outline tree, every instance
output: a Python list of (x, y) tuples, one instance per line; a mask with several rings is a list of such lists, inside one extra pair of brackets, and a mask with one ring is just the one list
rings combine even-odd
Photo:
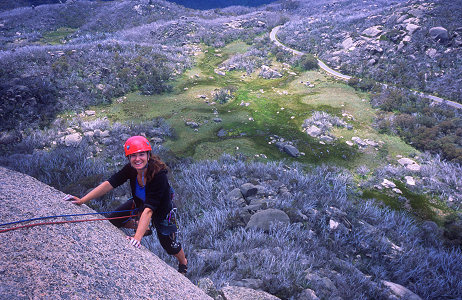
[(316, 58), (311, 54), (305, 54), (300, 58), (299, 63), (299, 65), (302, 69), (306, 71), (307, 70), (317, 69), (318, 67), (318, 62)]

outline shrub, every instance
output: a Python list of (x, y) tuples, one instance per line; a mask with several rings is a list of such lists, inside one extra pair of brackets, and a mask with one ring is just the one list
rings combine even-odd
[[(182, 228), (181, 237), (190, 262), (190, 276), (193, 281), (206, 276), (211, 278), (218, 287), (247, 278), (262, 279), (262, 289), (283, 298), (295, 298), (303, 287), (310, 286), (321, 297), (327, 298), (332, 294), (324, 293), (302, 275), (307, 273), (329, 278), (338, 289), (337, 294), (343, 298), (370, 299), (386, 297), (376, 283), (382, 279), (402, 284), (424, 298), (453, 297), (461, 296), (456, 274), (461, 272), (461, 265), (452, 263), (462, 258), (460, 250), (443, 248), (439, 240), (432, 245), (420, 244), (420, 228), (407, 214), (379, 208), (375, 204), (358, 199), (352, 189), (351, 178), (347, 171), (324, 166), (313, 169), (305, 174), (298, 165), (287, 166), (280, 162), (258, 163), (245, 161), (225, 155), (221, 160), (179, 164), (174, 170), (174, 186), (176, 190)], [(226, 198), (226, 193), (244, 183), (256, 180), (273, 197), (268, 206), (286, 211), (296, 209), (306, 216), (305, 221), (283, 226), (275, 225), (267, 232), (245, 229), (239, 219), (239, 208)], [(352, 225), (350, 233), (333, 232), (329, 227), (329, 220), (335, 217), (335, 209), (341, 210)], [(159, 245), (151, 239), (142, 242), (169, 262), (175, 263), (164, 254)], [(277, 186), (285, 185), (292, 195), (282, 196), (277, 193)], [(401, 250), (394, 250), (398, 245)], [(416, 264), (419, 259), (423, 264)], [(372, 274), (372, 282), (368, 277)]]
[(213, 97), (214, 101), (224, 104), (228, 102), (229, 100), (233, 98), (233, 93), (235, 92), (236, 88), (234, 87), (227, 87), (216, 90), (213, 94)]
[(317, 69), (318, 67), (318, 62), (316, 58), (311, 54), (305, 54), (300, 58), (299, 62), (299, 66), (304, 70), (310, 70)]

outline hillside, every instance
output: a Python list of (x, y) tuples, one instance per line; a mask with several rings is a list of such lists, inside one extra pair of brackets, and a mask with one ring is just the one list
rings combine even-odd
[(462, 82), (460, 77), (462, 56), (462, 29), (459, 17), (462, 11), (462, 6), (460, 2), (449, 3), (445, 1), (375, 1), (365, 5), (358, 2), (344, 1), (324, 2), (313, 12), (312, 4), (307, 2), (299, 2), (299, 6), (293, 9), (293, 14), (304, 16), (286, 24), (279, 35), (282, 41), (296, 48), (316, 54), (333, 66), (350, 75), (371, 78), (377, 81), (406, 87), (438, 95), (450, 100), (462, 102)]
[[(290, 299), (331, 299), (460, 298), (462, 229), (462, 111), (420, 96), (415, 90), (458, 101), (459, 78), (457, 21), (448, 15), (448, 10), (459, 11), (457, 3), (414, 1), (279, 1), (260, 7), (237, 6), (199, 11), (161, 0), (116, 1), (75, 1), (0, 11), (0, 165), (31, 176), (63, 192), (82, 196), (127, 162), (120, 147), (129, 136), (142, 134), (152, 142), (153, 150), (171, 167), (170, 178), (176, 192), (182, 229), (181, 236), (189, 262), (188, 278), (216, 299), (235, 293)], [(107, 211), (131, 196), (128, 187), (122, 187), (89, 205), (97, 211)], [(173, 267), (176, 262), (163, 253), (155, 237), (143, 238), (143, 245)], [(338, 71), (353, 76), (347, 83), (318, 68), (317, 57)], [(277, 38), (286, 45), (308, 54), (296, 55), (276, 45), (269, 34), (278, 25)], [(429, 34), (431, 28), (441, 26), (448, 29), (448, 40), (435, 40)], [(417, 78), (417, 66), (426, 80)], [(226, 286), (243, 288), (230, 290)]]

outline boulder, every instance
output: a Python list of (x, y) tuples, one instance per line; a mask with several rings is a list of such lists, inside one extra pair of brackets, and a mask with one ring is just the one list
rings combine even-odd
[(354, 46), (354, 43), (352, 38), (350, 37), (346, 39), (342, 42), (342, 47), (345, 49), (349, 49)]
[(420, 26), (410, 23), (409, 22), (406, 26), (406, 30), (408, 31), (409, 35), (411, 35), (417, 30), (421, 28)]
[(391, 292), (391, 293), (395, 295), (398, 299), (415, 300), (422, 300), (420, 297), (408, 289), (401, 285), (391, 282), (383, 280), (381, 281)]
[(225, 286), (221, 291), (223, 296), (225, 300), (256, 300), (254, 299), (263, 300), (277, 300), (281, 298), (279, 298), (268, 293), (263, 291), (259, 291), (244, 287), (232, 286)]
[(199, 279), (197, 286), (208, 295), (212, 297), (212, 298), (216, 300), (219, 299), (223, 299), (219, 292), (215, 287), (214, 283), (213, 282), (210, 278), (207, 277)]
[(334, 141), (334, 138), (330, 136), (323, 135), (320, 137), (320, 141), (321, 140), (327, 143), (330, 143)]
[(336, 286), (335, 285), (330, 279), (326, 277), (322, 277), (316, 274), (312, 273), (308, 273), (305, 277), (308, 281), (310, 286), (314, 287), (317, 291), (321, 291), (321, 294), (328, 294), (333, 292), (337, 290)]
[(261, 70), (259, 76), (264, 78), (267, 79), (279, 78), (282, 77), (282, 74), (277, 71), (272, 69), (269, 67), (265, 65), (264, 64), (261, 68)]
[(92, 131), (86, 131), (88, 132), (84, 132), (83, 136), (84, 134), (84, 136), (89, 138), (93, 138), (94, 134), (94, 132)]
[(358, 146), (363, 147), (367, 147), (368, 145), (368, 144), (364, 142), (361, 138), (357, 137), (353, 137), (350, 139), (358, 145)]
[(110, 137), (110, 134), (108, 130), (105, 130), (100, 132), (100, 137), (104, 138), (106, 137)]
[(244, 183), (246, 184), (241, 185), (239, 189), (243, 196), (246, 198), (256, 195), (258, 191), (258, 188), (253, 185), (254, 184), (248, 183)]
[(409, 10), (408, 13), (409, 14), (419, 18), (424, 16), (425, 12), (424, 13), (425, 8), (423, 7), (417, 7), (419, 8), (414, 8)]
[(407, 169), (411, 171), (418, 172), (421, 170), (421, 166), (416, 163), (415, 164), (411, 164), (406, 166)]
[(306, 133), (311, 136), (314, 137), (316, 137), (322, 134), (322, 130), (316, 126), (314, 125), (312, 125), (306, 129)]
[(319, 300), (319, 299), (314, 291), (310, 289), (304, 289), (300, 294), (297, 299), (300, 300)]
[(220, 70), (216, 69), (215, 68), (214, 72), (219, 75), (224, 76), (226, 75), (226, 73)]
[(82, 136), (78, 133), (75, 133), (71, 134), (64, 136), (63, 141), (64, 139), (64, 144), (69, 147), (77, 147), (80, 143), (82, 140)]
[(447, 29), (446, 29), (443, 27), (432, 27), (429, 31), (429, 33), (432, 39), (436, 41), (445, 42), (449, 40), (449, 35)]
[(401, 190), (397, 188), (393, 188), (392, 191), (398, 194), (402, 194), (402, 191)]
[(195, 122), (187, 121), (186, 123), (185, 121), (185, 125), (190, 127), (193, 128), (198, 128), (199, 126), (199, 124)]
[(226, 198), (229, 202), (234, 203), (238, 206), (241, 207), (245, 206), (246, 204), (240, 189), (239, 188), (235, 188), (227, 194)]
[(332, 219), (330, 219), (329, 222), (329, 228), (330, 230), (334, 230), (338, 228), (336, 227), (338, 227), (340, 223)]
[(383, 187), (388, 188), (395, 188), (396, 186), (396, 184), (386, 179), (383, 179), (383, 182), (381, 184)]
[(416, 184), (415, 179), (411, 176), (405, 176), (406, 184), (411, 186), (415, 186)]
[(291, 145), (287, 144), (285, 144), (283, 148), (284, 152), (285, 152), (291, 156), (294, 157), (299, 157), (300, 155), (300, 154), (299, 150), (295, 147)]
[(417, 172), (420, 171), (421, 167), (413, 160), (408, 158), (400, 158), (398, 161), (398, 163), (407, 168), (408, 170)]
[(378, 25), (377, 26), (373, 26), (366, 29), (362, 32), (362, 34), (370, 37), (375, 37), (379, 35), (383, 32), (382, 27), (383, 26)]
[(365, 49), (371, 53), (373, 55), (381, 55), (383, 52), (383, 48), (382, 48), (378, 45), (374, 44), (370, 44), (366, 46)]
[(374, 147), (378, 147), (379, 145), (378, 143), (372, 140), (366, 139), (363, 141), (368, 145)]
[(272, 223), (282, 223), (289, 224), (290, 222), (289, 216), (283, 211), (278, 209), (274, 209), (270, 208), (256, 213), (252, 216), (247, 224), (246, 228), (260, 229), (266, 231), (268, 231)]
[(414, 164), (417, 163), (413, 160), (408, 158), (400, 158), (398, 161), (398, 163), (402, 165), (402, 166), (406, 166), (410, 164)]

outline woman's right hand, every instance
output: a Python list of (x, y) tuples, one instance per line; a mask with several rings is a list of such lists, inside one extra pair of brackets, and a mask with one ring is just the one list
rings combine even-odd
[(70, 201), (75, 204), (78, 205), (82, 205), (80, 204), (86, 203), (79, 198), (75, 196), (68, 194), (62, 199), (65, 201)]

